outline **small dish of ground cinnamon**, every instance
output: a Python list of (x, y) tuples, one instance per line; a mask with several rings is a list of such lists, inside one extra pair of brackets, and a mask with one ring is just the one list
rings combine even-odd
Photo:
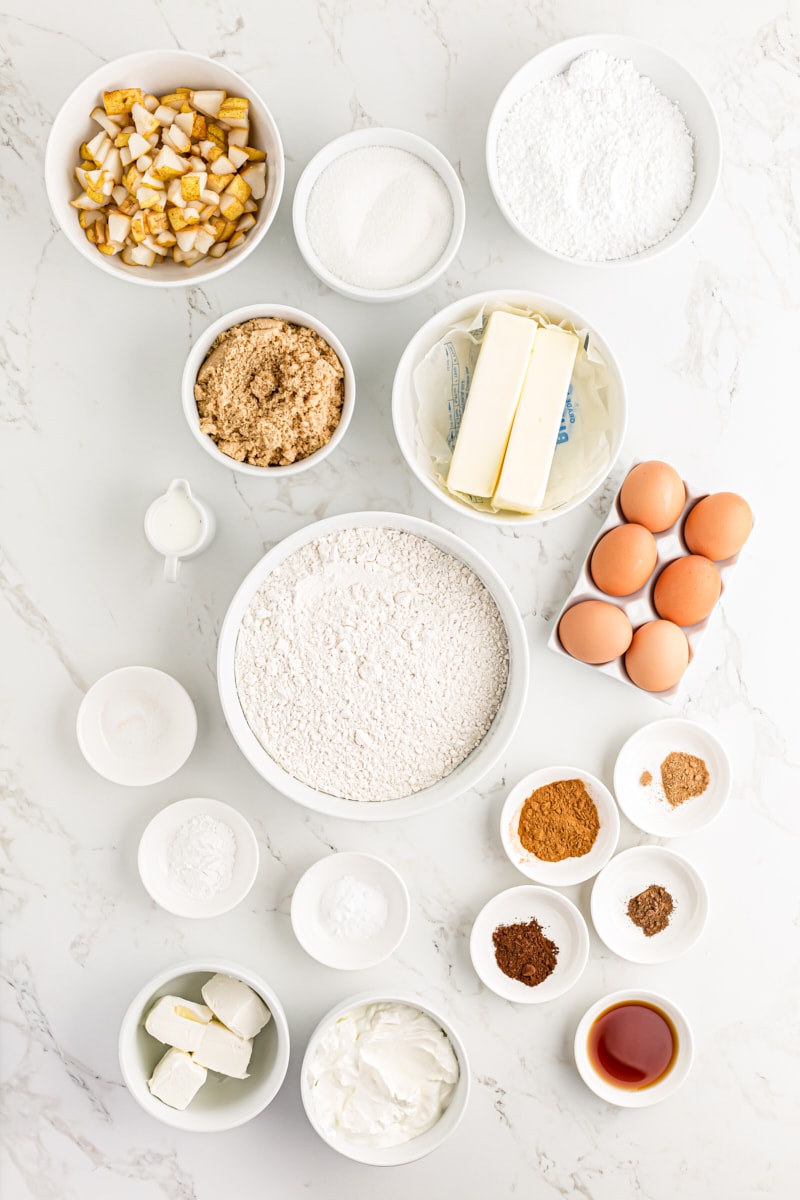
[(183, 403), (190, 429), (207, 452), (232, 469), (249, 474), (283, 476), (301, 471), (319, 462), (342, 440), (353, 410), (356, 383), (348, 356), (333, 333), (311, 316), (298, 310), (271, 306), (254, 306), (234, 312), (214, 324), (199, 339), (188, 358), (183, 377)]

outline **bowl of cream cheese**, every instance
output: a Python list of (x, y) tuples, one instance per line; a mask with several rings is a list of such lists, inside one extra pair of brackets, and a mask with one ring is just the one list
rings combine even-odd
[(470, 1073), (465, 1048), (458, 1034), (442, 1014), (411, 994), (372, 992), (349, 997), (328, 1012), (311, 1035), (301, 1067), (301, 1097), (309, 1122), (323, 1140), (342, 1155), (371, 1166), (393, 1166), (415, 1161), (437, 1149), (455, 1130), (464, 1116), (470, 1093)]

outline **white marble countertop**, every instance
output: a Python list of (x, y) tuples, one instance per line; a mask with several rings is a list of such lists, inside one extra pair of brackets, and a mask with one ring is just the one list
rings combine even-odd
[[(793, 390), (800, 278), (795, 204), (800, 83), (800, 25), (778, 1), (675, 0), (670, 4), (421, 0), (404, 3), (145, 0), (134, 6), (8, 1), (2, 27), (3, 369), (1, 500), (0, 849), (4, 871), (2, 1192), (5, 1200), (208, 1200), (221, 1195), (305, 1197), (503, 1196), (712, 1200), (793, 1194), (797, 1176), (798, 791), (797, 644), (792, 608), (779, 599), (795, 554), (786, 481), (796, 478), (799, 426)], [(500, 570), (520, 604), (531, 646), (532, 682), (526, 715), (510, 752), (479, 791), (427, 816), (378, 826), (321, 819), (271, 791), (245, 762), (224, 726), (213, 677), (216, 635), (232, 591), (266, 547), (315, 518), (359, 508), (391, 508), (434, 520), (468, 538)], [(674, 844), (706, 875), (712, 912), (703, 940), (679, 962), (645, 968), (616, 959), (593, 934), (589, 968), (570, 994), (546, 1006), (514, 1007), (482, 988), (469, 964), (468, 935), (473, 916), (492, 893), (525, 880), (504, 859), (496, 822), (508, 786), (533, 767), (566, 760), (610, 780), (617, 750), (636, 727), (675, 711), (714, 730), (733, 758), (734, 794), (716, 825)], [(260, 90), (279, 124), (287, 153), (287, 186), (277, 221), (256, 253), (213, 286), (167, 292), (126, 286), (91, 268), (53, 224), (41, 178), (47, 129), (66, 94), (101, 62), (147, 46), (177, 46), (222, 58)], [(443, 508), (411, 478), (392, 436), (389, 403), (394, 366), (411, 333), (438, 308), (468, 292), (507, 285), (554, 294), (595, 318), (623, 364), (630, 394), (630, 430), (611, 482), (577, 512), (528, 532), (488, 529)], [(490, 195), (483, 162), (484, 127), (506, 78), (535, 52), (564, 37), (590, 31), (629, 33), (654, 42), (684, 61), (708, 87), (721, 119), (727, 161), (709, 217), (673, 252), (624, 272), (565, 267), (529, 249), (504, 224)], [(676, 709), (549, 653), (547, 634), (626, 467), (639, 457), (664, 457), (701, 488), (742, 490), (757, 513), (757, 527)], [(178, 399), (181, 367), (193, 337), (225, 311), (265, 299), (313, 310), (349, 347), (358, 377), (357, 413), (342, 447), (312, 475), (281, 484), (235, 477), (203, 455), (186, 428)], [(367, 123), (397, 125), (429, 137), (457, 164), (467, 195), (464, 247), (444, 280), (412, 300), (376, 308), (332, 295), (306, 270), (291, 235), (291, 192), (305, 161), (332, 136)], [(298, 1074), (306, 1039), (324, 1010), (350, 993), (378, 984), (418, 991), (442, 1007), (466, 1038), (475, 1088), (464, 1124), (430, 1159), (382, 1173), (343, 1160), (315, 1137), (300, 1107)], [(172, 961), (225, 954), (266, 974), (286, 1005), (294, 1047), (288, 1077), (275, 1103), (252, 1123), (212, 1138), (178, 1134), (144, 1115), (123, 1086), (115, 1050), (120, 1017), (143, 981)], [(136, 872), (137, 840), (150, 817), (171, 800), (200, 793), (234, 803), (256, 827), (263, 858), (257, 884), (240, 910), (204, 923), (172, 918), (149, 901)], [(73, 732), (80, 697), (98, 676), (128, 662), (160, 666), (185, 684), (199, 709), (199, 742), (185, 767), (168, 782), (136, 791), (104, 783), (81, 758)], [(696, 1035), (697, 1056), (688, 1084), (662, 1106), (631, 1112), (605, 1106), (578, 1079), (569, 1047), (579, 1015), (603, 993), (631, 984), (666, 992), (688, 1012)], [(288, 914), (293, 887), (306, 867), (333, 848), (372, 850), (399, 868), (412, 894), (411, 928), (398, 953), (381, 967), (349, 977), (314, 964), (294, 942)], [(170, 586), (141, 532), (145, 507), (173, 477), (187, 477), (218, 515), (217, 541)], [(649, 841), (623, 819), (620, 848)], [(567, 890), (588, 916), (589, 884)]]

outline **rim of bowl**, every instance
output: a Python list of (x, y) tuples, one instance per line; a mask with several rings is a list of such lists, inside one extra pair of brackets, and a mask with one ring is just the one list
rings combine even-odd
[[(332, 290), (351, 299), (372, 302), (387, 302), (412, 296), (428, 287), (447, 270), (459, 250), (465, 229), (466, 206), (463, 188), (453, 165), (438, 147), (419, 135), (395, 127), (371, 126), (343, 134), (326, 144), (311, 158), (301, 174), (295, 189), (292, 208), (292, 220), (296, 242), (306, 264), (318, 278)], [(370, 146), (384, 146), (405, 150), (419, 157), (437, 173), (448, 190), (453, 207), (453, 225), (449, 239), (440, 257), (427, 272), (407, 284), (385, 289), (370, 289), (351, 284), (330, 272), (317, 255), (309, 238), (305, 219), (309, 198), (315, 184), (327, 167), (351, 150)]]
[[(588, 1088), (601, 1099), (617, 1107), (628, 1108), (648, 1107), (666, 1099), (681, 1087), (690, 1073), (694, 1058), (694, 1039), (689, 1021), (682, 1009), (668, 997), (650, 990), (630, 988), (609, 993), (595, 1002), (585, 1011), (577, 1026), (573, 1046), (575, 1064), (581, 1078)], [(663, 1010), (675, 1026), (678, 1037), (678, 1054), (667, 1076), (660, 1082), (638, 1091), (616, 1088), (601, 1078), (592, 1067), (586, 1047), (588, 1032), (595, 1019), (608, 1008), (625, 1001), (650, 1003)]]
[[(287, 478), (311, 468), (323, 461), (343, 440), (353, 415), (356, 395), (356, 377), (349, 355), (338, 337), (317, 317), (303, 310), (280, 304), (254, 304), (239, 308), (225, 314), (205, 329), (195, 341), (186, 359), (181, 380), (181, 393), (184, 415), (190, 430), (198, 444), (219, 464), (239, 473), (257, 477)], [(319, 334), (338, 355), (344, 371), (344, 398), (340, 420), (329, 441), (310, 455), (291, 464), (263, 467), (235, 460), (218, 449), (209, 435), (202, 433), (199, 427), (199, 416), (194, 395), (194, 385), (199, 371), (216, 337), (226, 330), (258, 317), (272, 317), (311, 329)]]
[[(108, 61), (80, 80), (63, 100), (50, 129), (45, 150), (44, 167), (45, 188), (52, 213), (59, 227), (74, 248), (88, 261), (111, 277), (143, 286), (166, 288), (201, 286), (233, 269), (253, 252), (271, 227), (279, 208), (285, 181), (285, 158), (281, 136), (273, 115), (256, 88), (238, 73), (221, 61), (191, 51), (158, 49), (134, 52)], [(185, 269), (185, 278), (162, 279), (157, 268), (128, 268), (108, 256), (99, 254), (86, 239), (76, 217), (74, 228), (64, 222), (60, 210), (64, 190), (53, 162), (54, 147), (68, 134), (70, 143), (79, 146), (72, 132), (66, 130), (68, 110), (77, 93), (95, 84), (95, 104), (110, 73), (121, 73), (129, 69), (144, 71), (155, 63), (176, 60), (227, 75), (240, 91), (259, 107), (258, 122), (274, 141), (275, 149), (269, 160), (275, 179), (275, 190), (271, 206), (263, 209), (263, 222), (258, 220), (240, 247), (215, 261), (215, 267), (200, 275), (193, 274), (191, 269)], [(91, 121), (88, 108), (84, 120)]]
[[(667, 252), (685, 239), (698, 225), (708, 211), (719, 184), (722, 166), (722, 136), (718, 117), (707, 91), (693, 73), (680, 61), (646, 40), (621, 34), (584, 34), (554, 43), (529, 59), (515, 72), (503, 87), (490, 115), (485, 144), (485, 162), (489, 185), (498, 208), (510, 227), (532, 247), (565, 264), (594, 269), (625, 268)], [(714, 133), (713, 143), (715, 164), (707, 201), (692, 219), (684, 224), (685, 211), (667, 237), (651, 246), (625, 258), (598, 261), (571, 257), (547, 247), (525, 231), (507, 206), (498, 183), (494, 152), (501, 122), (510, 110), (505, 98), (520, 76), (528, 70), (532, 63), (548, 55), (554, 57), (574, 49), (575, 57), (592, 49), (603, 50), (609, 54), (625, 58), (625, 51), (620, 49), (620, 43), (624, 43), (631, 49), (639, 48), (657, 55), (673, 69), (682, 74), (696, 89), (707, 110)], [(697, 160), (697, 137), (678, 104), (693, 140), (695, 165)], [(565, 66), (552, 72), (552, 77), (566, 70)], [(638, 74), (646, 74), (637, 67)], [(677, 104), (671, 96), (666, 97)]]
[[(175, 963), (161, 970), (139, 989), (126, 1009), (121, 1022), (117, 1043), (118, 1059), (124, 1082), (131, 1096), (147, 1114), (166, 1124), (186, 1132), (219, 1132), (238, 1127), (253, 1119), (272, 1103), (282, 1087), (288, 1070), (290, 1053), (290, 1035), (288, 1023), (282, 1003), (272, 987), (258, 972), (229, 959), (196, 959)], [(150, 1094), (145, 1080), (141, 1091), (142, 1080), (134, 1076), (129, 1066), (127, 1046), (139, 1025), (146, 1006), (155, 993), (171, 981), (185, 975), (206, 972), (210, 974), (223, 973), (239, 979), (258, 992), (270, 1010), (277, 1034), (276, 1060), (269, 1077), (273, 1085), (265, 1102), (249, 1116), (215, 1125), (213, 1130), (193, 1130), (182, 1118), (187, 1110), (178, 1110), (162, 1103), (157, 1108), (146, 1102)]]
[[(461, 1124), (468, 1105), (472, 1087), (469, 1061), (463, 1040), (450, 1021), (428, 1002), (405, 990), (371, 989), (343, 999), (326, 1012), (313, 1029), (306, 1046), (300, 1068), (300, 1091), (303, 1108), (310, 1125), (325, 1144), (345, 1157), (374, 1166), (401, 1165), (419, 1160), (439, 1147)], [(459, 1077), (450, 1103), (436, 1124), (422, 1134), (398, 1146), (382, 1148), (361, 1147), (353, 1143), (334, 1144), (330, 1141), (315, 1119), (313, 1102), (307, 1082), (307, 1072), (312, 1054), (324, 1030), (341, 1016), (356, 1008), (375, 1003), (394, 1003), (406, 1005), (424, 1013), (437, 1023), (450, 1041), (459, 1064)], [(416, 1153), (397, 1154), (432, 1133), (456, 1102), (456, 1095), (461, 1093), (451, 1127), (429, 1146)], [(394, 1151), (397, 1156), (394, 1162), (381, 1163), (362, 1156), (359, 1151), (369, 1149)]]
[[(217, 682), (223, 716), (238, 748), (260, 777), (293, 802), (326, 815), (354, 821), (383, 821), (419, 815), (439, 806), (478, 786), (506, 751), (521, 721), (528, 690), (530, 667), (527, 640), (520, 611), (507, 585), (494, 567), (468, 543), (444, 527), (413, 516), (379, 510), (350, 512), (311, 523), (287, 536), (258, 560), (241, 582), (227, 608), (218, 637)], [(334, 531), (362, 526), (395, 529), (420, 536), (461, 561), (477, 574), (494, 599), (506, 630), (509, 648), (509, 675), (503, 700), (490, 728), (472, 752), (444, 779), (411, 795), (381, 802), (358, 802), (320, 792), (295, 779), (276, 763), (260, 744), (247, 723), (236, 690), (234, 671), (235, 644), (244, 611), (271, 570), (299, 548)], [(481, 747), (487, 742), (506, 703), (504, 734), (493, 736), (491, 752), (480, 755)], [(474, 758), (471, 772), (461, 769)]]
[[(486, 524), (506, 526), (531, 526), (557, 519), (578, 507), (598, 489), (613, 469), (622, 450), (628, 424), (628, 403), (625, 379), (616, 356), (603, 334), (582, 313), (554, 297), (518, 289), (494, 289), (484, 292), (473, 293), (449, 304), (435, 313), (418, 328), (407, 344), (397, 365), (392, 386), (392, 418), (394, 433), (404, 459), (412, 473), (428, 492), (453, 511)], [(408, 408), (412, 397), (400, 394), (410, 392), (414, 367), (430, 348), (432, 328), (460, 319), (458, 314), (496, 302), (514, 305), (530, 304), (532, 300), (545, 312), (548, 305), (563, 310), (578, 328), (586, 328), (599, 344), (608, 365), (618, 382), (620, 394), (621, 420), (615, 448), (601, 476), (583, 487), (571, 500), (545, 515), (506, 512), (490, 513), (475, 509), (458, 500), (436, 484), (417, 463), (413, 444), (408, 444), (401, 430), (400, 413)]]

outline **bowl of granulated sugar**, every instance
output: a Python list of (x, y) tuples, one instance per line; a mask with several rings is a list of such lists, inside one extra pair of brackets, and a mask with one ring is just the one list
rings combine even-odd
[(505, 86), (490, 117), (486, 142), (487, 175), (499, 209), (512, 228), (531, 245), (561, 260), (581, 265), (614, 266), (649, 259), (681, 241), (693, 230), (710, 204), (719, 179), (722, 155), (719, 123), (705, 90), (685, 67), (658, 48), (633, 38), (611, 35), (585, 35), (553, 45), (526, 63)]
[(348, 133), (326, 145), (309, 162), (298, 181), (293, 204), (293, 225), (298, 247), (309, 268), (331, 289), (350, 298), (376, 302), (402, 299), (423, 290), (443, 274), (459, 250), (465, 223), (465, 204), (462, 186), (450, 162), (434, 145), (414, 134), (400, 129), (370, 128)]

